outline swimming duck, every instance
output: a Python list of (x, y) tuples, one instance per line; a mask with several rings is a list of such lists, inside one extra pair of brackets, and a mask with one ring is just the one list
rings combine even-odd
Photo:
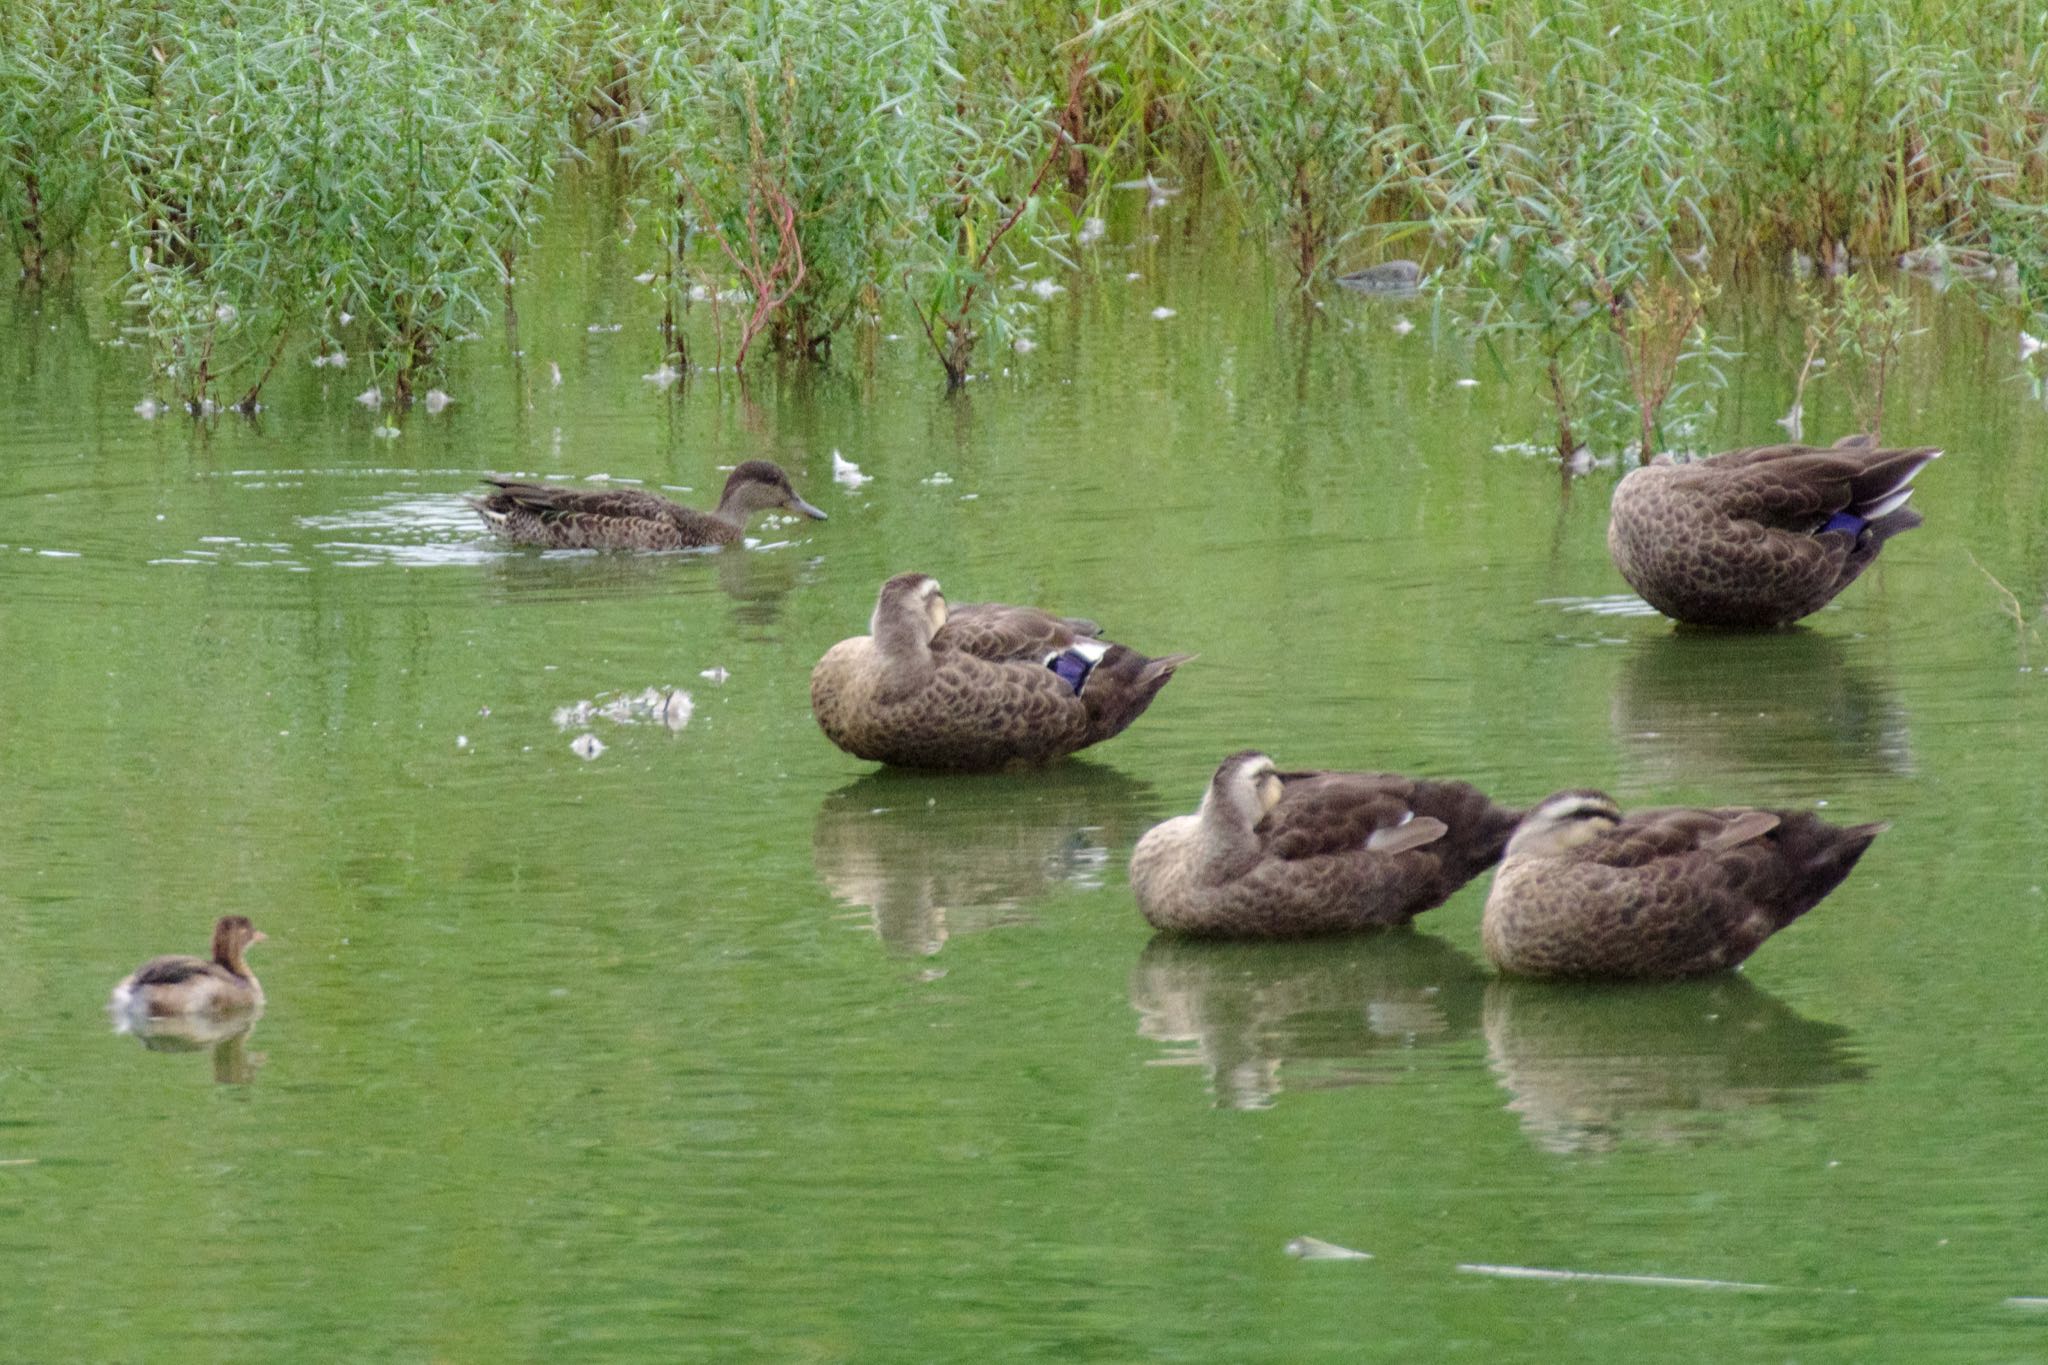
[(1882, 448), (1854, 436), (1830, 448), (1782, 444), (1739, 450), (1684, 464), (1655, 464), (1635, 469), (1618, 483), (1612, 501), (1607, 543), (1614, 562), (1631, 587), (1660, 612), (1683, 623), (1720, 627), (1765, 628), (1786, 625), (1823, 607), (1874, 562), (1885, 540), (1922, 523), (1920, 515), (1906, 506), (1912, 479), (1942, 451), (1932, 447)]
[(1282, 937), (1403, 925), (1449, 898), (1464, 883), (1499, 860), (1520, 816), (1464, 782), (1413, 779), (1391, 774), (1322, 771), (1280, 772), (1264, 753), (1244, 750), (1225, 759), (1212, 778), (1198, 812), (1163, 821), (1140, 838), (1129, 865), (1132, 889), (1145, 919), (1158, 928), (1201, 936)]
[(1046, 763), (1112, 737), (1140, 716), (1190, 654), (1151, 658), (1100, 638), (1095, 622), (1000, 603), (948, 606), (937, 581), (922, 573), (904, 573), (883, 583), (867, 635), (841, 640), (820, 659), (811, 677), (812, 710), (825, 735), (840, 749), (861, 758), (903, 767), (958, 771), (990, 771)]
[(495, 534), (518, 543), (557, 548), (636, 549), (659, 550), (712, 546), (740, 541), (752, 513), (780, 506), (820, 521), (828, 514), (799, 497), (782, 468), (767, 460), (747, 460), (732, 469), (716, 510), (709, 513), (686, 507), (657, 494), (637, 489), (585, 490), (487, 478), (500, 491), (468, 500)]
[(1816, 905), (1843, 881), (1885, 824), (1834, 827), (1809, 812), (1742, 808), (1644, 810), (1625, 817), (1611, 798), (1596, 790), (1567, 790), (1549, 796), (1534, 808), (1508, 843), (1484, 910), (1481, 941), (1488, 957), (1505, 973), (1533, 977), (1668, 979), (1699, 975), (1737, 966), (1773, 934)]
[(265, 1000), (260, 984), (244, 962), (244, 950), (267, 937), (244, 916), (232, 915), (219, 918), (213, 931), (211, 960), (185, 955), (160, 956), (144, 963), (115, 986), (109, 1006), (119, 1017), (140, 1018), (244, 1012), (260, 1007)]

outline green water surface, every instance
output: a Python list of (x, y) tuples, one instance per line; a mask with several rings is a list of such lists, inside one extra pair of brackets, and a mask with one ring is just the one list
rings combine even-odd
[[(367, 372), (292, 365), (257, 422), (136, 416), (146, 376), (88, 291), (0, 298), (0, 1333), (0, 1359), (31, 1361), (1140, 1360), (2022, 1360), (2048, 1357), (2048, 1133), (2040, 1097), (2048, 1038), (2048, 641), (2019, 630), (1990, 574), (2035, 622), (2048, 585), (2048, 425), (2002, 328), (1969, 303), (1916, 293), (1917, 325), (1887, 399), (1886, 438), (1947, 447), (1918, 483), (1926, 524), (1805, 629), (1750, 639), (1681, 635), (1626, 594), (1601, 540), (1613, 468), (1564, 489), (1545, 457), (1538, 376), (1437, 334), (1429, 305), (1330, 295), (1309, 316), (1255, 254), (1148, 242), (1141, 222), (1097, 249), (1125, 257), (1042, 304), (1030, 354), (1001, 356), (951, 400), (914, 340), (848, 337), (828, 372), (696, 377), (666, 392), (637, 258), (604, 231), (557, 234), (511, 338), (496, 329), (461, 350), (439, 415), (359, 407)], [(1775, 802), (1894, 822), (1843, 889), (1726, 979), (1601, 991), (1495, 981), (1477, 951), (1483, 877), (1404, 936), (1258, 947), (1154, 941), (1126, 889), (1128, 850), (1151, 821), (1192, 808), (1219, 757), (1253, 745), (1290, 764), (1456, 774), (1514, 802), (1566, 785), (1606, 785), (1626, 803)], [(1042, 775), (950, 780), (879, 773), (827, 745), (807, 714), (810, 663), (863, 625), (884, 576), (931, 571), (955, 600), (1018, 600), (1092, 616), (1139, 650), (1200, 652), (1126, 736)], [(537, 554), (491, 543), (459, 498), (483, 471), (640, 480), (702, 504), (746, 457), (778, 459), (830, 521), (756, 524), (752, 546), (710, 555)], [(269, 1009), (247, 1037), (176, 1053), (109, 1031), (106, 991), (146, 955), (200, 949), (217, 914), (252, 916)], [(1694, 449), (1777, 440), (1797, 355), (1763, 295), (1720, 318), (1741, 359)], [(558, 709), (657, 687), (692, 693), (689, 725), (555, 721)], [(1808, 395), (1809, 436), (1840, 435), (1849, 408), (1823, 381)], [(1486, 1266), (1655, 1277), (1645, 1282), (1508, 1278)], [(1292, 1257), (1303, 1236), (1371, 1253), (1371, 1261)], [(834, 483), (835, 448), (873, 481)]]

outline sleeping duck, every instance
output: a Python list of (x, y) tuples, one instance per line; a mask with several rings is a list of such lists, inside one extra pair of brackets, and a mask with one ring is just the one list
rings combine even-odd
[(150, 1018), (245, 1012), (261, 1007), (265, 999), (260, 985), (243, 958), (246, 948), (267, 938), (242, 915), (220, 917), (214, 929), (211, 960), (185, 955), (162, 956), (147, 961), (115, 986), (108, 1008), (124, 1018)]
[(1326, 771), (1280, 772), (1265, 754), (1246, 750), (1225, 759), (1213, 776), (1198, 812), (1161, 822), (1140, 839), (1130, 861), (1130, 880), (1139, 908), (1153, 926), (1196, 936), (1281, 937), (1400, 926), (1439, 904), (1499, 859), (1520, 817), (1468, 784), (1373, 773)]
[(1706, 626), (1762, 629), (1788, 624), (1825, 606), (1875, 561), (1886, 539), (1922, 524), (1920, 515), (1906, 505), (1915, 475), (1942, 452), (1934, 447), (1880, 448), (1858, 435), (1826, 448), (1787, 444), (1743, 449), (1688, 463), (1657, 463), (1632, 470), (1614, 489), (1608, 535), (1610, 553), (1623, 578), (1655, 609), (1680, 622)]
[(765, 460), (748, 460), (733, 468), (716, 509), (708, 513), (681, 505), (655, 493), (634, 489), (583, 490), (487, 478), (499, 491), (468, 500), (495, 534), (514, 542), (553, 548), (635, 549), (658, 550), (714, 546), (740, 541), (754, 512), (780, 507), (823, 521), (827, 514), (799, 496), (780, 466)]
[(1818, 904), (1846, 878), (1885, 823), (1837, 827), (1806, 811), (1742, 808), (1643, 810), (1625, 817), (1611, 798), (1598, 791), (1570, 790), (1548, 796), (1534, 808), (1508, 843), (1483, 912), (1482, 943), (1487, 956), (1505, 973), (1531, 977), (1670, 979), (1706, 974), (1740, 964), (1772, 935)]
[(822, 730), (836, 746), (857, 757), (902, 767), (956, 771), (992, 771), (1047, 763), (1119, 734), (1138, 717), (1191, 654), (1153, 659), (1101, 638), (1095, 622), (1002, 604), (948, 605), (936, 580), (922, 573), (904, 573), (882, 585), (868, 634), (839, 641), (820, 659), (811, 677), (811, 707)]

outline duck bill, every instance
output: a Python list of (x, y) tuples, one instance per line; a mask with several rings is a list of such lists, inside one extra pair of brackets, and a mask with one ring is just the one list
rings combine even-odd
[(793, 495), (788, 507), (814, 520), (828, 520), (827, 513), (798, 496)]

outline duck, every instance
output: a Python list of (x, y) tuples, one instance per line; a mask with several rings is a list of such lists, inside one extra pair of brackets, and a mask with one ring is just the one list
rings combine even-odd
[(1914, 477), (1942, 451), (1934, 447), (1881, 447), (1860, 434), (1828, 447), (1787, 444), (1742, 449), (1687, 463), (1655, 463), (1634, 469), (1617, 484), (1611, 504), (1607, 543), (1614, 563), (1628, 584), (1660, 613), (1688, 625), (1762, 630), (1787, 625), (1824, 607), (1871, 565), (1888, 539), (1921, 524), (1920, 514), (1906, 506)]
[(245, 963), (245, 949), (267, 938), (244, 915), (221, 916), (214, 927), (211, 960), (185, 955), (165, 955), (148, 960), (115, 986), (108, 1006), (118, 1018), (127, 1020), (242, 1013), (260, 1008), (265, 1001), (261, 985)]
[(1281, 772), (1267, 754), (1250, 749), (1228, 756), (1214, 772), (1197, 812), (1163, 821), (1141, 837), (1131, 857), (1129, 877), (1138, 908), (1153, 927), (1193, 937), (1280, 938), (1405, 926), (1499, 860), (1521, 816), (1465, 782), (1418, 779), (1383, 773), (1332, 771)]
[(1899, 268), (1912, 273), (1936, 276), (1952, 275), (1981, 280), (1993, 280), (2004, 284), (2017, 282), (2017, 266), (2011, 258), (1978, 248), (1954, 247), (1940, 242), (1902, 252), (1895, 261)]
[(809, 680), (813, 714), (829, 741), (853, 756), (898, 767), (957, 772), (1001, 771), (1043, 765), (1118, 735), (1144, 712), (1190, 654), (1150, 658), (1104, 639), (1094, 621), (996, 602), (949, 606), (936, 579), (918, 571), (892, 576), (880, 587), (868, 634), (839, 641), (820, 658)]
[(1520, 977), (1663, 981), (1704, 975), (1738, 966), (1768, 938), (1817, 905), (1847, 877), (1886, 823), (1835, 826), (1806, 811), (1738, 807), (1645, 809), (1625, 816), (1611, 797), (1595, 789), (1557, 791), (1536, 805), (1509, 840), (1483, 911), (1481, 935), (1485, 955), (1504, 973)]
[(1424, 276), (1424, 270), (1418, 262), (1407, 259), (1395, 259), (1335, 276), (1337, 283), (1348, 288), (1368, 293), (1399, 294), (1411, 294), (1418, 291)]
[(798, 495), (785, 472), (771, 460), (746, 460), (731, 470), (716, 510), (708, 512), (690, 508), (654, 493), (636, 489), (575, 489), (487, 477), (498, 492), (466, 499), (493, 533), (516, 543), (563, 549), (623, 549), (668, 550), (716, 546), (741, 541), (752, 513), (780, 506), (815, 520), (827, 520), (827, 514)]

